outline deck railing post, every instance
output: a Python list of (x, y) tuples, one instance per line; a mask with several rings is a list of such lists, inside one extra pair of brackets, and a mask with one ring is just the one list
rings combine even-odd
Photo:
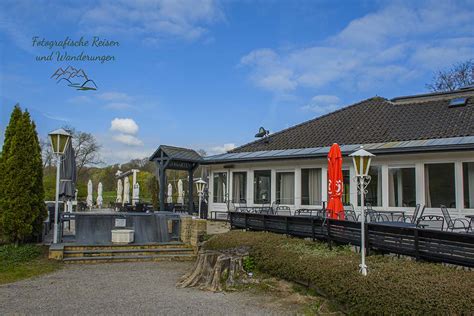
[(263, 230), (266, 231), (266, 216), (267, 215), (263, 214)]
[(415, 253), (415, 257), (417, 261), (420, 259), (419, 250), (419, 232), (418, 228), (415, 228), (414, 231), (414, 241)]
[(288, 220), (288, 216), (285, 216), (285, 222), (286, 234), (289, 235), (289, 227)]
[(332, 243), (331, 234), (331, 230), (330, 226), (331, 227), (330, 223), (331, 219), (327, 218), (326, 222), (327, 224), (327, 237), (329, 245), (330, 250), (332, 250)]
[(364, 223), (365, 227), (364, 231), (365, 247), (367, 256), (371, 255), (370, 254), (370, 250), (369, 235), (369, 224), (366, 222)]
[(315, 228), (314, 217), (311, 218), (312, 235), (312, 240), (315, 241)]
[(245, 230), (248, 230), (248, 213), (244, 213), (245, 221)]

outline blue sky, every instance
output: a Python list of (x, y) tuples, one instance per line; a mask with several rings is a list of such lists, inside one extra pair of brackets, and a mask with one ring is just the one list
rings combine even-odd
[[(13, 105), (17, 103), (31, 112), (42, 138), (54, 128), (67, 124), (80, 130), (93, 133), (103, 146), (101, 155), (107, 163), (123, 162), (133, 158), (149, 156), (160, 143), (206, 150), (211, 155), (253, 140), (258, 127), (262, 126), (274, 132), (375, 95), (391, 98), (396, 96), (427, 92), (426, 86), (436, 71), (474, 57), (474, 1), (468, 1), (193, 1), (1, 1), (0, 11), (0, 143), (3, 143), (3, 131)], [(95, 91), (78, 91), (49, 78), (56, 69), (70, 65), (83, 69), (100, 87)], [(81, 36), (90, 41), (94, 36), (120, 42), (119, 47), (54, 48), (32, 47), (33, 36), (59, 41), (67, 37), (77, 41)], [(116, 60), (107, 62), (82, 62), (36, 61), (35, 56), (49, 54), (54, 51), (76, 55), (83, 51), (90, 55), (113, 55)]]

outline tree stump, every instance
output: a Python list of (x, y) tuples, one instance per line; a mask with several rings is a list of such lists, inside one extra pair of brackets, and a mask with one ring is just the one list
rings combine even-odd
[(243, 267), (243, 261), (246, 256), (248, 256), (248, 251), (240, 249), (233, 249), (235, 250), (223, 251), (200, 251), (195, 266), (191, 272), (183, 276), (176, 286), (181, 288), (190, 287), (198, 287), (201, 289), (216, 292), (236, 285), (245, 280), (247, 275)]

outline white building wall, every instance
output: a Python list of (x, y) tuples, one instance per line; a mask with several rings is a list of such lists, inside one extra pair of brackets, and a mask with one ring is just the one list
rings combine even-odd
[[(412, 209), (408, 207), (389, 207), (389, 180), (388, 176), (389, 168), (411, 167), (415, 169), (415, 180), (416, 202), (425, 205), (425, 163), (454, 163), (455, 171), (456, 209), (451, 209), (452, 215), (462, 216), (470, 214), (474, 216), (474, 209), (464, 208), (462, 162), (474, 162), (474, 151), (463, 151), (461, 152), (437, 152), (421, 154), (379, 155), (372, 159), (372, 166), (381, 166), (382, 174), (382, 206), (374, 209), (406, 210), (408, 215)], [(222, 165), (210, 165), (210, 186), (209, 211), (226, 211), (228, 206), (224, 203), (214, 203), (212, 195), (213, 191), (213, 173), (218, 172), (228, 172), (243, 171), (247, 171), (247, 205), (253, 206), (254, 180), (253, 170), (271, 170), (272, 177), (271, 182), (271, 201), (276, 200), (276, 171), (293, 171), (295, 175), (295, 203), (289, 207), (293, 210), (301, 208), (301, 168), (321, 168), (322, 174), (322, 200), (327, 202), (327, 158), (311, 159), (274, 160), (257, 162), (228, 163), (234, 168), (224, 169)], [(343, 157), (343, 170), (350, 170), (350, 200), (353, 205), (357, 205), (357, 189), (354, 181), (355, 173), (352, 162), (348, 157)], [(440, 214), (439, 208), (427, 208), (424, 214)], [(231, 175), (227, 180), (232, 183)], [(231, 190), (228, 198), (232, 197)]]

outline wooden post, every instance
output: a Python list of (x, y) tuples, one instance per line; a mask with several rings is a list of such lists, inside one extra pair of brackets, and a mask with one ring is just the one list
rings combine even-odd
[(193, 200), (193, 174), (194, 168), (192, 168), (188, 170), (188, 212), (190, 214), (194, 213)]

